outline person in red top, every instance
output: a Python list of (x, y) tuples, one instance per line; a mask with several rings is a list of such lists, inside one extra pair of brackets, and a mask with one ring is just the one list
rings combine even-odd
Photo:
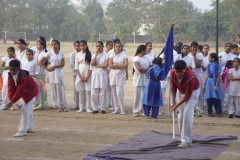
[[(198, 96), (199, 96), (200, 92), (200, 83), (199, 81), (193, 72), (189, 67), (186, 67), (186, 63), (183, 60), (175, 61), (174, 68), (171, 72), (171, 77), (170, 81), (171, 83), (172, 101), (171, 112), (175, 111), (178, 107), (179, 112), (178, 119), (179, 126), (181, 138), (181, 142), (178, 146), (178, 147), (183, 148), (191, 146), (192, 142), (192, 130), (194, 114), (194, 109), (196, 105)], [(177, 99), (177, 104), (176, 102)]]
[(8, 85), (8, 95), (10, 102), (5, 106), (8, 108), (10, 107), (16, 102), (20, 99), (21, 105), (22, 103), (22, 107), (21, 111), (22, 111), (19, 128), (19, 132), (14, 135), (15, 137), (19, 137), (27, 135), (27, 131), (28, 133), (32, 133), (34, 132), (33, 117), (33, 102), (34, 98), (38, 93), (38, 87), (36, 83), (32, 77), (30, 76), (28, 71), (22, 70), (20, 68), (20, 61), (16, 60), (12, 60), (9, 64), (9, 68)]

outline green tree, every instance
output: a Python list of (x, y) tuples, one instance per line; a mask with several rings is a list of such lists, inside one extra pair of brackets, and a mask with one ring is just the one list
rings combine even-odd
[(126, 32), (127, 30), (125, 25), (121, 24), (119, 27), (119, 38), (123, 46), (125, 46), (126, 42)]

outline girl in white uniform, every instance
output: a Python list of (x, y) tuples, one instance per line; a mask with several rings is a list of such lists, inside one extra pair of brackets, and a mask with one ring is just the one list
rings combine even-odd
[(226, 65), (226, 63), (228, 60), (232, 60), (237, 57), (237, 56), (232, 53), (231, 52), (232, 47), (232, 43), (226, 43), (225, 46), (225, 51), (221, 53), (218, 55), (219, 59), (219, 63), (221, 66), (222, 71), (223, 71)]
[(152, 43), (150, 42), (148, 42), (144, 45), (146, 45), (146, 57), (150, 59), (148, 60), (152, 63), (155, 58), (156, 58), (156, 54), (152, 51)]
[(79, 92), (76, 91), (75, 83), (76, 81), (77, 74), (75, 70), (75, 61), (77, 53), (79, 53), (81, 51), (80, 46), (80, 41), (75, 41), (74, 44), (75, 51), (70, 54), (70, 66), (72, 70), (73, 82), (73, 97), (74, 103), (75, 103), (73, 107), (71, 107), (71, 110), (74, 110), (79, 109)]
[[(26, 59), (21, 62), (21, 66), (22, 65), (21, 69), (28, 71), (30, 76), (32, 76), (35, 81), (39, 87), (40, 84), (39, 81), (35, 76), (38, 76), (39, 75), (40, 67), (37, 63), (37, 61), (38, 60), (34, 59), (33, 54), (34, 54), (32, 50), (27, 50), (26, 53)], [(43, 101), (39, 100), (40, 98), (39, 99), (40, 94), (39, 94), (36, 96), (38, 100), (37, 102), (35, 97), (34, 99), (33, 106), (37, 106)]]
[(46, 39), (44, 37), (40, 36), (41, 37), (38, 37), (36, 42), (36, 46), (29, 48), (33, 51), (34, 55), (35, 57), (35, 55), (39, 50), (37, 46), (39, 41), (44, 42), (45, 42), (46, 45)]
[[(8, 92), (8, 74), (9, 70), (8, 69), (4, 69), (6, 70), (3, 70), (2, 75), (3, 84), (2, 89), (2, 104), (1, 108), (3, 109), (7, 107), (5, 106), (9, 103)], [(6, 67), (4, 66), (9, 66), (9, 62), (14, 59), (15, 59), (14, 57), (15, 53), (15, 49), (14, 47), (10, 47), (7, 49), (8, 55), (9, 56), (2, 57), (1, 68)], [(13, 106), (9, 109), (13, 110), (14, 109)]]
[(17, 46), (19, 50), (20, 51), (17, 51), (15, 55), (16, 55), (16, 59), (17, 59), (21, 62), (26, 59), (26, 51), (30, 49), (28, 48), (26, 43), (25, 40), (21, 39), (18, 39), (18, 41), (14, 41), (14, 44), (17, 44)]
[(193, 58), (189, 55), (189, 51), (190, 47), (187, 45), (183, 45), (182, 54), (177, 54), (174, 58), (174, 62), (179, 61), (177, 60), (182, 60), (186, 62), (186, 65), (192, 69), (196, 68), (195, 67), (195, 64)]
[(101, 112), (102, 114), (106, 114), (107, 98), (107, 91), (108, 79), (109, 79), (107, 67), (108, 67), (108, 55), (107, 53), (103, 51), (103, 42), (101, 41), (97, 41), (96, 44), (96, 55), (95, 53), (92, 57), (91, 64), (90, 62), (92, 69), (92, 73), (91, 92), (91, 98), (93, 110), (92, 114), (93, 113), (94, 114), (98, 113), (98, 109), (101, 108)]
[(232, 67), (229, 71), (229, 75), (228, 78), (230, 81), (229, 89), (230, 103), (228, 110), (229, 118), (233, 118), (233, 114), (235, 114), (237, 118), (240, 118), (240, 71), (239, 67), (240, 63), (240, 59), (239, 58), (235, 58), (233, 61), (233, 69)]
[(118, 109), (120, 108), (118, 108), (120, 105), (121, 115), (123, 115), (125, 114), (124, 107), (124, 85), (126, 81), (127, 77), (127, 75), (126, 71), (128, 67), (128, 58), (126, 53), (124, 52), (122, 52), (122, 47), (121, 43), (117, 42), (114, 45), (114, 52), (109, 56), (109, 60), (110, 74), (109, 72), (110, 83), (112, 90), (114, 105), (115, 111), (111, 113), (113, 114), (117, 114), (119, 112)]
[(84, 108), (86, 107), (88, 113), (90, 113), (92, 112), (90, 108), (91, 100), (90, 101), (91, 95), (91, 74), (92, 72), (90, 68), (90, 64), (92, 55), (88, 48), (87, 43), (85, 40), (81, 40), (80, 43), (80, 47), (81, 51), (78, 53), (77, 53), (75, 61), (75, 70), (77, 74), (75, 85), (76, 89), (79, 93), (79, 110), (76, 112), (80, 113), (83, 112)]
[[(52, 47), (53, 50), (47, 52), (43, 58), (41, 60), (41, 64), (49, 73), (49, 79), (50, 93), (53, 105), (53, 108), (55, 108), (57, 112), (63, 112), (61, 111), (67, 112), (67, 104), (65, 96), (66, 82), (65, 76), (64, 73), (63, 68), (65, 64), (65, 58), (64, 54), (60, 49), (60, 42), (57, 40), (53, 39), (51, 43)], [(49, 66), (45, 66), (44, 63), (46, 60), (46, 59), (50, 62)]]
[[(203, 75), (203, 79), (205, 79), (207, 74), (206, 70), (209, 63), (210, 63), (208, 59), (209, 57), (209, 55), (208, 54), (210, 49), (209, 45), (205, 44), (204, 46), (203, 44), (203, 60), (202, 65)], [(204, 97), (204, 106), (207, 106), (207, 101), (206, 103), (205, 95)]]
[[(109, 110), (114, 110), (113, 98), (111, 90), (111, 87), (109, 82), (108, 80), (107, 89), (107, 105), (109, 108)], [(113, 43), (112, 41), (108, 41), (106, 44), (106, 48), (107, 48), (106, 52), (108, 55), (109, 57), (110, 53), (110, 52), (113, 48)], [(111, 68), (107, 67), (108, 73), (109, 74), (110, 69)]]
[[(46, 72), (43, 66), (41, 66), (41, 60), (45, 55), (47, 52), (46, 45), (46, 41), (38, 41), (37, 44), (37, 50), (39, 50), (35, 53), (34, 58), (37, 62), (36, 62), (39, 66), (39, 72), (38, 76), (45, 84)], [(40, 83), (38, 81), (37, 85), (38, 83), (38, 88), (39, 92), (38, 96), (36, 98), (36, 102), (37, 104), (41, 104), (44, 100), (45, 93), (44, 88), (44, 86)], [(44, 104), (43, 103), (42, 109), (45, 109), (47, 106), (47, 98)]]
[(146, 75), (147, 70), (148, 72), (149, 67), (151, 64), (148, 57), (146, 55), (145, 57), (146, 51), (146, 45), (141, 45), (139, 46), (138, 47), (135, 56), (133, 59), (133, 79), (134, 93), (133, 112), (133, 116), (135, 117), (139, 116), (139, 112), (141, 111), (142, 107), (141, 98), (142, 100), (142, 95), (148, 79)]

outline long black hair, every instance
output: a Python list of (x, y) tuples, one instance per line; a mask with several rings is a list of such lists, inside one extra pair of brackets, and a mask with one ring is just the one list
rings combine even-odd
[[(136, 56), (143, 51), (147, 49), (145, 48), (148, 46), (144, 45), (139, 45), (136, 52), (135, 56)], [(135, 70), (133, 66), (133, 70), (132, 74), (134, 74)]]
[(19, 42), (24, 45), (27, 46), (27, 45), (24, 39), (18, 39)]
[(90, 63), (91, 61), (91, 53), (88, 47), (87, 42), (86, 40), (81, 40), (80, 43), (82, 43), (86, 45), (87, 47), (86, 46), (86, 51), (85, 62)]
[(37, 41), (43, 46), (45, 46), (43, 48), (45, 53), (46, 52), (47, 53), (48, 52), (46, 48), (46, 41)]

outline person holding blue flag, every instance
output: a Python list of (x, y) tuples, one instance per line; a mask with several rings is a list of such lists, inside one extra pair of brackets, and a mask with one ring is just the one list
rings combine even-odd
[[(158, 115), (159, 109), (159, 107), (164, 106), (163, 102), (163, 98), (160, 80), (162, 80), (165, 78), (164, 75), (164, 71), (162, 67), (162, 58), (158, 57), (154, 59), (153, 63), (153, 67), (152, 67), (147, 71), (146, 75), (148, 79), (148, 81), (145, 87), (143, 92), (142, 101), (144, 113), (145, 116), (150, 117), (156, 119)], [(152, 112), (150, 115), (150, 111), (152, 110)]]

